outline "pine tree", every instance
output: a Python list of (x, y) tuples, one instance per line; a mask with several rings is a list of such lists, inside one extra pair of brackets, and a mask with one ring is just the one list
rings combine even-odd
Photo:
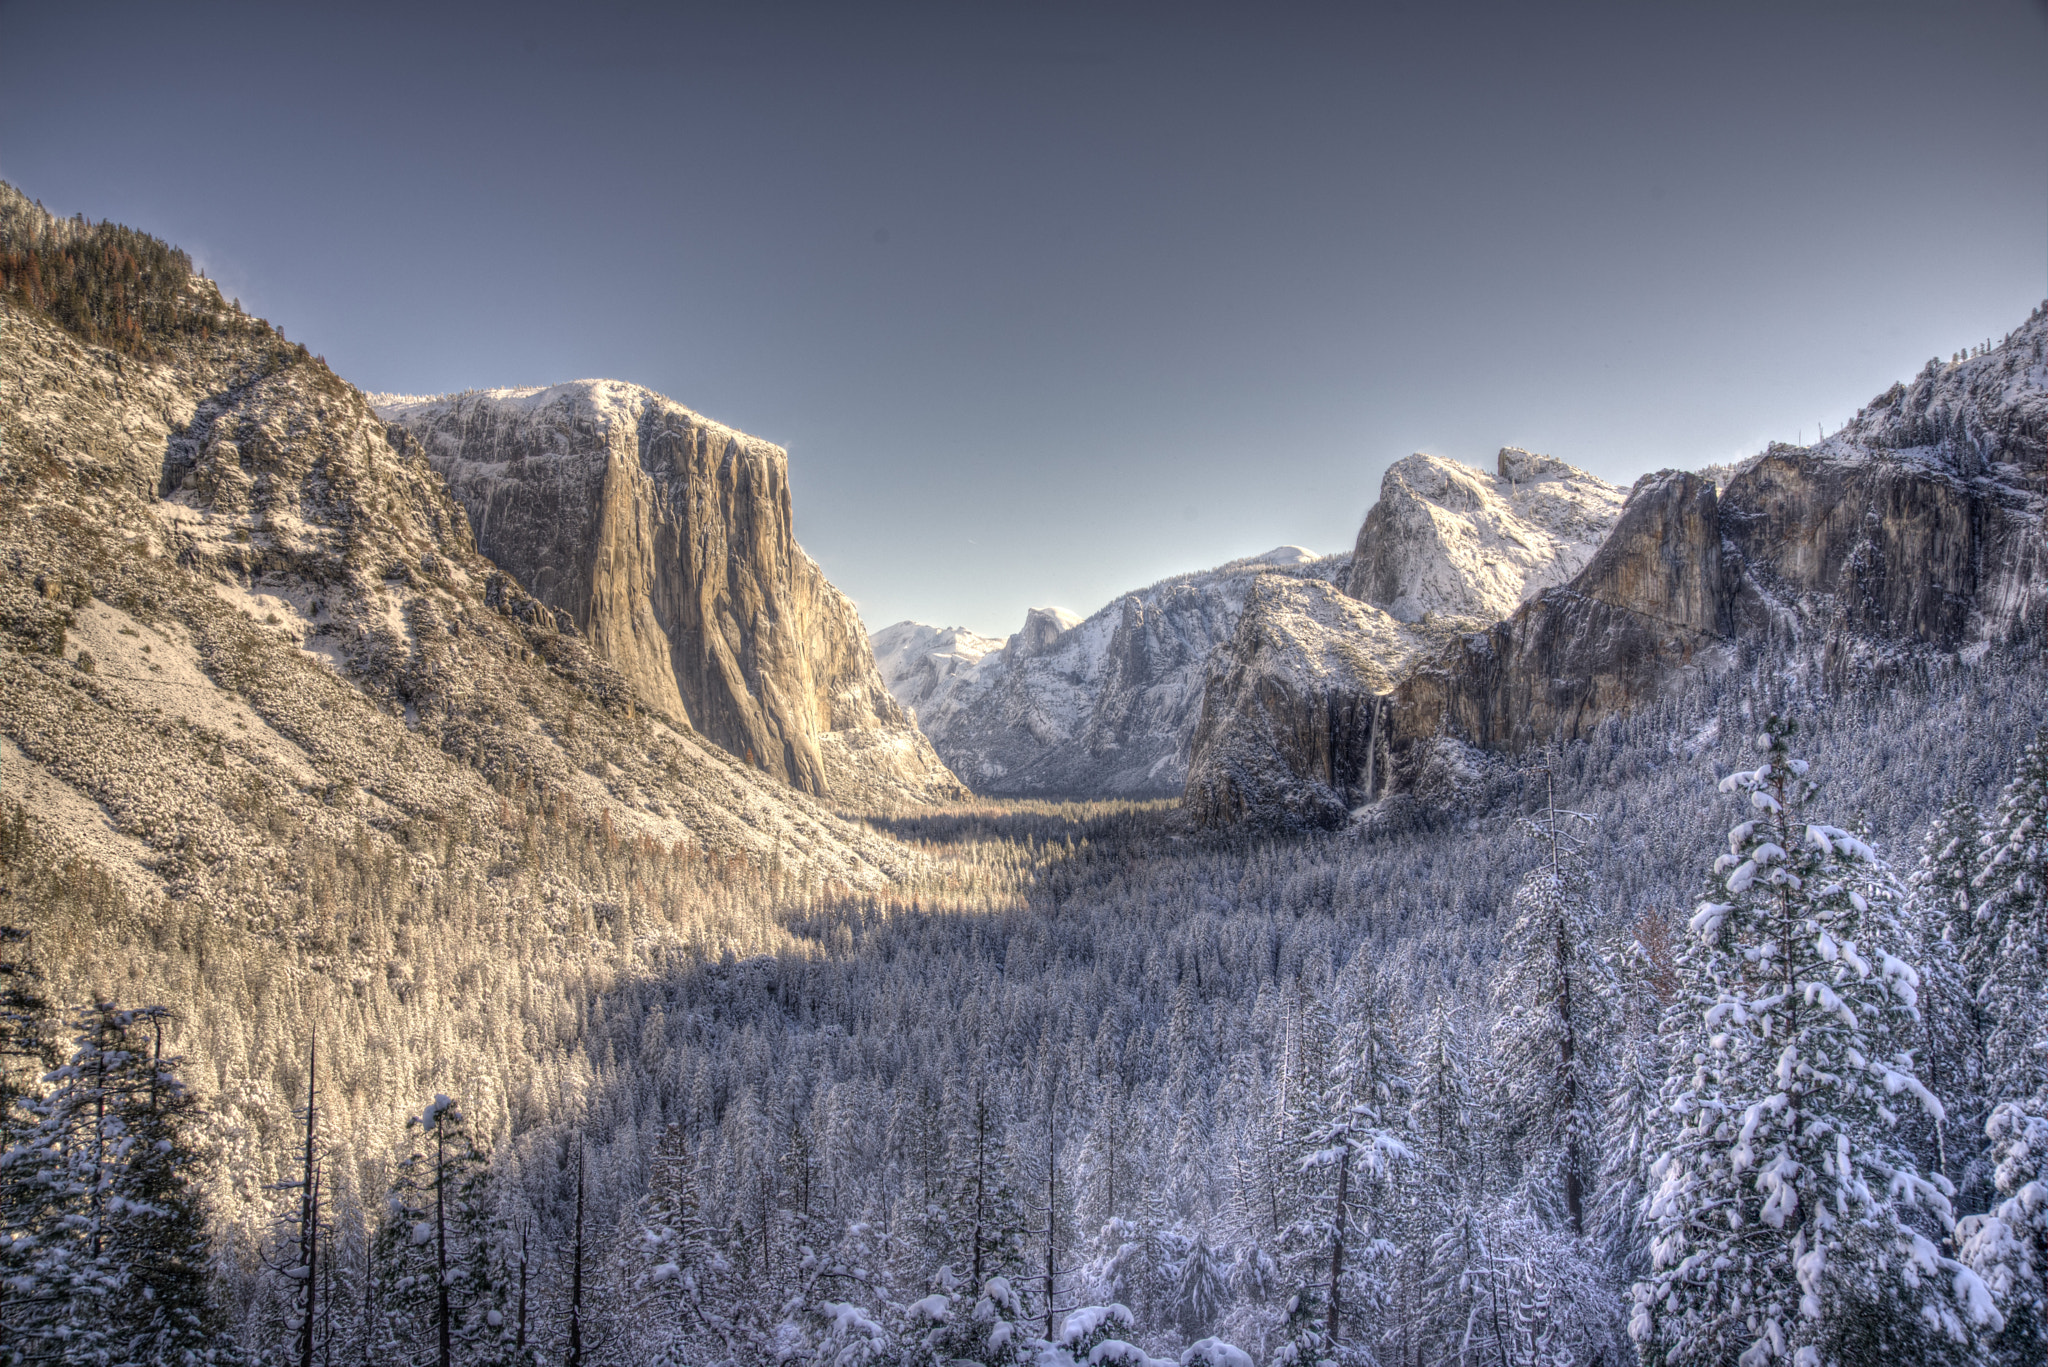
[(1984, 855), (1971, 885), (1978, 898), (1975, 929), (1965, 962), (1986, 1027), (1984, 1088), (1988, 1104), (2027, 1101), (2048, 1082), (2048, 1064), (2034, 1047), (2048, 1028), (2041, 987), (2048, 979), (2048, 731), (2043, 731), (2029, 745), (1998, 802), (1985, 841)]
[(418, 1361), (434, 1361), (444, 1367), (498, 1362), (507, 1349), (502, 1253), (497, 1245), (505, 1232), (490, 1215), (489, 1160), (464, 1114), (451, 1099), (441, 1094), (421, 1114), (406, 1121), (412, 1148), (400, 1161), (376, 1244), (378, 1289), (391, 1349)]
[(27, 1257), (11, 1285), (21, 1314), (11, 1328), (28, 1361), (181, 1363), (207, 1360), (219, 1350), (221, 1327), (207, 1280), (208, 1216), (194, 1177), (197, 1158), (190, 1136), (195, 1100), (175, 1075), (177, 1060), (163, 1057), (161, 1032), (168, 1015), (161, 1007), (126, 1010), (103, 1001), (72, 1023), (79, 1032), (70, 1059), (48, 1076), (54, 1088), (40, 1104), (38, 1129), (7, 1155), (9, 1169), (22, 1166), (23, 1189), (40, 1187), (40, 1196), (12, 1222), (26, 1236)]
[(701, 1213), (701, 1201), (689, 1149), (679, 1126), (670, 1126), (654, 1155), (649, 1193), (642, 1201), (634, 1250), (641, 1264), (635, 1317), (653, 1352), (684, 1351), (694, 1338), (711, 1338), (729, 1355), (735, 1351), (730, 1325), (705, 1302), (716, 1299), (724, 1262), (713, 1249)]
[(1542, 817), (1524, 824), (1542, 848), (1543, 861), (1522, 880), (1513, 897), (1514, 924), (1503, 941), (1502, 972), (1495, 986), (1496, 1046), (1507, 1084), (1504, 1115), (1514, 1148), (1522, 1158), (1522, 1190), (1533, 1209), (1579, 1236), (1586, 1232), (1587, 1189), (1598, 1170), (1600, 1013), (1611, 987), (1603, 963), (1590, 944), (1586, 875), (1577, 830), (1588, 818), (1556, 808), (1553, 797)]
[(1864, 841), (1810, 817), (1808, 765), (1789, 753), (1792, 725), (1774, 717), (1759, 741), (1763, 765), (1725, 778), (1722, 791), (1746, 794), (1751, 815), (1732, 829), (1678, 965), (1680, 992), (1664, 1097), (1674, 1124), (1653, 1167), (1651, 1274), (1635, 1287), (1631, 1333), (1646, 1354), (1677, 1367), (1740, 1360), (1748, 1367), (1783, 1359), (1800, 1367), (1837, 1367), (1888, 1360), (1932, 1363), (1963, 1359), (1981, 1321), (1971, 1297), (1958, 1306), (1955, 1289), (1975, 1279), (1909, 1223), (1920, 1211), (1946, 1220), (1948, 1202), (1892, 1137), (1895, 1103), (1940, 1107), (1911, 1071), (1917, 973), (1891, 951), (1903, 938), (1897, 919), (1903, 890)]
[[(1406, 1106), (1412, 1089), (1390, 1011), (1392, 992), (1361, 955), (1353, 961), (1352, 1015), (1340, 1037), (1326, 1087), (1313, 1114), (1300, 1164), (1306, 1197), (1287, 1243), (1289, 1278), (1300, 1288), (1289, 1316), (1291, 1361), (1311, 1361), (1332, 1353), (1342, 1359), (1371, 1352), (1361, 1340), (1374, 1327), (1369, 1314), (1384, 1300), (1384, 1280), (1371, 1272), (1388, 1250), (1382, 1224), (1391, 1200), (1396, 1167), (1413, 1157), (1406, 1136)], [(1301, 1321), (1302, 1305), (1320, 1306), (1320, 1326)]]
[(1979, 1276), (1999, 1311), (1986, 1313), (1993, 1360), (2002, 1366), (2048, 1362), (2048, 1119), (2034, 1112), (2043, 1108), (2004, 1103), (1994, 1110), (1987, 1126), (1999, 1200), (1989, 1212), (1960, 1220), (1956, 1235), (1960, 1258)]
[(1921, 857), (1907, 883), (1912, 896), (1907, 907), (1921, 981), (1919, 996), (1922, 1030), (1915, 1044), (1923, 1081), (1943, 1101), (1945, 1116), (1913, 1120), (1924, 1140), (1919, 1146), (1922, 1168), (1939, 1174), (1959, 1188), (1958, 1208), (1971, 1211), (1984, 1209), (1990, 1188), (1989, 1165), (1984, 1162), (1983, 1021), (1968, 966), (1979, 954), (1971, 881), (1981, 857), (1982, 819), (1974, 803), (1959, 792), (1931, 823), (1923, 839)]
[(1594, 1204), (1594, 1223), (1600, 1245), (1626, 1284), (1650, 1274), (1644, 1207), (1651, 1190), (1650, 1175), (1665, 1070), (1661, 1034), (1665, 1007), (1658, 994), (1668, 970), (1662, 920), (1650, 914), (1638, 922), (1636, 937), (1612, 956), (1612, 977), (1617, 986), (1619, 1026), (1608, 1084), (1601, 1140), (1602, 1163), (1598, 1198)]
[[(58, 1063), (48, 1004), (42, 994), (41, 974), (25, 955), (27, 933), (10, 926), (0, 926), (0, 1363), (25, 1362), (34, 1323), (40, 1315), (32, 1288), (47, 1195), (31, 1143), (41, 1120), (36, 1109), (42, 1072)], [(0, 816), (0, 840), (10, 834), (11, 823)]]

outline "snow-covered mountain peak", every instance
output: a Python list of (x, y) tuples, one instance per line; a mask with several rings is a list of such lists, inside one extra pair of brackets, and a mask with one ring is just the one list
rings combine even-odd
[(1431, 614), (1498, 620), (1541, 589), (1567, 581), (1585, 565), (1619, 514), (1626, 492), (1554, 457), (1503, 447), (1494, 475), (1426, 452), (1395, 461), (1383, 477), (1380, 498), (1365, 520), (1355, 548), (1348, 593), (1410, 623)]
[(1044, 654), (1054, 646), (1060, 636), (1083, 621), (1080, 615), (1060, 607), (1035, 607), (1028, 610), (1023, 627), (1005, 644), (1005, 651), (1020, 657), (1030, 657)]
[(510, 386), (430, 396), (379, 393), (366, 396), (383, 420), (410, 428), (434, 426), (438, 420), (467, 411), (488, 410), (497, 422), (559, 432), (562, 440), (542, 453), (567, 456), (574, 449), (569, 434), (583, 431), (633, 433), (651, 413), (663, 426), (701, 431), (709, 438), (736, 443), (787, 459), (781, 447), (711, 419), (647, 387), (616, 379), (586, 378), (545, 386)]
[(1911, 382), (1896, 383), (1859, 412), (1849, 424), (1811, 449), (1837, 458), (1867, 450), (1915, 453), (1969, 479), (1984, 474), (2015, 487), (2035, 481), (2043, 458), (2048, 456), (2048, 302), (2044, 302), (2023, 324), (1997, 343), (1929, 362)]

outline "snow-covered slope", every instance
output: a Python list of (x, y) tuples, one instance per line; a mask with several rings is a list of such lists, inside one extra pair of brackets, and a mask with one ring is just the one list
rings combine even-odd
[(875, 633), (878, 662), (896, 700), (916, 711), (918, 723), (954, 772), (980, 793), (1169, 796), (1181, 792), (1209, 652), (1232, 633), (1252, 584), (1269, 574), (1336, 581), (1348, 566), (1344, 556), (1322, 557), (1291, 545), (1203, 572), (1176, 576), (1123, 596), (1083, 620), (1056, 607), (1031, 609), (1021, 630), (1002, 643), (968, 631), (904, 622)]
[(807, 792), (857, 806), (934, 800), (962, 791), (884, 687), (857, 613), (794, 539), (787, 454), (780, 447), (714, 422), (640, 385), (585, 379), (545, 388), (500, 389), (425, 399), (373, 395), (385, 420), (417, 441), (469, 515), (479, 547), (587, 636), (598, 652), (627, 678), (642, 706), (692, 726), (740, 758)]
[(1353, 597), (1380, 606), (1400, 620), (1413, 623), (1431, 615), (1496, 621), (1545, 588), (1570, 580), (1586, 564), (1618, 516), (1627, 492), (1553, 458), (1516, 448), (1501, 449), (1494, 476), (1442, 457), (1418, 453), (1393, 464), (1383, 478), (1380, 496), (1361, 527), (1346, 588)]

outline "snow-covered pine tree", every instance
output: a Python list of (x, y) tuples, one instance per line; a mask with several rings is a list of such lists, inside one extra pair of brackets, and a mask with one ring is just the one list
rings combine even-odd
[(379, 1301), (386, 1319), (388, 1349), (415, 1361), (440, 1364), (495, 1364), (508, 1355), (502, 1251), (495, 1246), (505, 1233), (493, 1216), (489, 1186), (489, 1159), (466, 1116), (452, 1099), (438, 1094), (420, 1115), (407, 1118), (410, 1151), (400, 1160), (375, 1246)]
[(2031, 741), (1997, 804), (1985, 838), (1983, 857), (1971, 886), (1978, 898), (1975, 933), (1965, 957), (1986, 1029), (1984, 1095), (1988, 1108), (2005, 1102), (2025, 1103), (2048, 1083), (2048, 1062), (2035, 1047), (2048, 1029), (2048, 1002), (2044, 1002), (2042, 984), (2048, 981), (2048, 729)]
[(1917, 974), (1891, 951), (1904, 939), (1896, 918), (1904, 890), (1865, 842), (1810, 815), (1808, 764), (1789, 753), (1792, 724), (1774, 716), (1758, 741), (1762, 765), (1726, 777), (1722, 790), (1746, 795), (1751, 814), (1732, 829), (1681, 956), (1665, 1098), (1672, 1125), (1653, 1166), (1651, 1273), (1635, 1287), (1630, 1331), (1647, 1357), (1677, 1367), (1784, 1362), (1800, 1367), (1841, 1367), (1883, 1361), (1930, 1363), (1967, 1360), (1990, 1305), (1975, 1277), (1908, 1222), (1922, 1211), (1945, 1219), (1949, 1204), (1937, 1185), (1921, 1177), (1893, 1135), (1898, 1105), (1940, 1106), (1911, 1071)]
[[(1320, 1100), (1301, 1161), (1307, 1200), (1287, 1245), (1290, 1279), (1301, 1288), (1289, 1316), (1290, 1339), (1276, 1355), (1275, 1362), (1371, 1361), (1370, 1338), (1385, 1330), (1386, 1279), (1380, 1275), (1391, 1251), (1383, 1226), (1393, 1196), (1396, 1167), (1412, 1159), (1405, 1123), (1412, 1086), (1393, 1017), (1391, 988), (1360, 951), (1347, 971), (1344, 996), (1350, 1013), (1339, 1035), (1329, 1083)], [(1323, 1320), (1319, 1328), (1303, 1321), (1299, 1310), (1307, 1303), (1318, 1305)]]
[(979, 1070), (957, 1092), (964, 1114), (953, 1131), (944, 1189), (944, 1222), (951, 1231), (948, 1259), (934, 1275), (930, 1294), (913, 1306), (915, 1322), (928, 1327), (908, 1338), (938, 1363), (957, 1361), (1000, 1367), (1029, 1361), (1036, 1341), (1023, 1297), (1012, 1280), (1029, 1274), (1024, 1243), (1029, 1222), (1014, 1183), (1005, 1116), (984, 1073)]
[[(40, 1122), (31, 1103), (41, 1094), (40, 1075), (58, 1062), (48, 1004), (42, 993), (41, 975), (26, 955), (28, 934), (12, 926), (0, 926), (0, 1365), (25, 1361), (36, 1307), (32, 1297), (40, 1218), (48, 1196), (29, 1144)], [(11, 823), (0, 817), (0, 840)]]
[(1981, 1277), (2002, 1313), (2003, 1322), (1989, 1326), (1990, 1358), (1999, 1367), (2019, 1367), (2048, 1361), (2048, 1118), (2036, 1113), (2044, 1107), (2004, 1103), (1995, 1109), (1986, 1126), (1998, 1200), (1988, 1212), (1963, 1218), (1955, 1231), (1960, 1258)]
[(680, 1126), (670, 1126), (653, 1155), (649, 1190), (639, 1209), (637, 1234), (631, 1246), (640, 1266), (635, 1282), (634, 1325), (649, 1361), (686, 1361), (694, 1344), (714, 1343), (729, 1356), (734, 1350), (729, 1327), (706, 1300), (716, 1301), (716, 1283), (727, 1266), (711, 1245), (702, 1216), (694, 1162)]
[(1414, 1090), (1410, 1105), (1410, 1123), (1416, 1140), (1418, 1161), (1435, 1171), (1436, 1185), (1448, 1204), (1455, 1205), (1472, 1173), (1471, 1130), (1476, 1112), (1471, 1065), (1458, 1021), (1447, 998), (1440, 996), (1431, 1008), (1414, 1065)]
[(139, 1363), (191, 1364), (231, 1361), (211, 1284), (208, 1213), (199, 1181), (200, 1157), (192, 1133), (198, 1121), (198, 1100), (177, 1075), (182, 1060), (163, 1054), (163, 1036), (170, 1015), (162, 1006), (116, 1013), (125, 1028), (118, 1043), (131, 1056), (129, 1085), (112, 1099), (124, 1130), (125, 1152), (112, 1177), (107, 1203), (107, 1245), (121, 1267), (125, 1301), (110, 1316), (127, 1359)]
[(1198, 1233), (1179, 1263), (1171, 1306), (1172, 1313), (1184, 1340), (1191, 1342), (1208, 1336), (1227, 1306), (1229, 1294), (1225, 1270), (1204, 1236)]
[(1977, 927), (1970, 884), (1981, 858), (1982, 818), (1975, 804), (1959, 791), (1931, 822), (1922, 842), (1920, 858), (1907, 883), (1911, 896), (1907, 910), (1921, 981), (1919, 999), (1922, 1028), (1915, 1045), (1922, 1081), (1942, 1100), (1946, 1116), (1938, 1120), (1922, 1114), (1909, 1123), (1921, 1142), (1916, 1146), (1923, 1170), (1940, 1173), (1958, 1188), (1958, 1210), (1984, 1210), (1990, 1192), (1989, 1165), (1984, 1162), (1983, 1023), (1967, 964), (1976, 956)]
[(209, 1294), (207, 1213), (193, 1174), (197, 1158), (189, 1135), (196, 1101), (175, 1075), (177, 1061), (162, 1056), (161, 1033), (167, 1013), (156, 1007), (128, 1010), (103, 1001), (74, 1021), (76, 1047), (66, 1062), (48, 1075), (53, 1088), (39, 1104), (38, 1128), (6, 1155), (9, 1172), (20, 1168), (20, 1193), (33, 1203), (10, 1218), (11, 1234), (27, 1233), (27, 1258), (10, 1285), (18, 1311), (11, 1340), (26, 1362), (184, 1362), (222, 1353), (220, 1320)]
[(1587, 1193), (1599, 1166), (1597, 1151), (1601, 1089), (1599, 1047), (1605, 1033), (1603, 1015), (1611, 989), (1605, 964), (1590, 942), (1587, 874), (1581, 854), (1581, 829), (1591, 818), (1557, 808), (1552, 794), (1542, 815), (1523, 824), (1537, 842), (1541, 862), (1522, 879), (1512, 898), (1513, 924), (1503, 941), (1501, 972), (1494, 987), (1496, 1048), (1506, 1085), (1503, 1114), (1512, 1145), (1521, 1160), (1521, 1193), (1538, 1215), (1581, 1236), (1586, 1232)]
[(1611, 976), (1616, 986), (1616, 1037), (1612, 1051), (1601, 1137), (1602, 1168), (1592, 1218), (1599, 1245), (1625, 1286), (1650, 1272), (1644, 1217), (1665, 1068), (1661, 1040), (1669, 967), (1669, 945), (1662, 917), (1648, 912), (1637, 921), (1633, 937), (1609, 955)]

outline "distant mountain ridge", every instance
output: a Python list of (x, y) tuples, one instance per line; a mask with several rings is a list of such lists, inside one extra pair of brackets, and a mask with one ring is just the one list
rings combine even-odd
[[(1358, 625), (1369, 672), (1395, 671), (1455, 628), (1487, 625), (1532, 594), (1571, 575), (1590, 558), (1621, 508), (1621, 490), (1552, 457), (1506, 447), (1491, 474), (1420, 452), (1389, 467), (1351, 555), (1317, 556), (1295, 545), (1168, 579), (1118, 599), (1082, 621), (1057, 609), (1033, 609), (1020, 632), (1001, 642), (965, 630), (903, 622), (874, 633), (884, 679), (954, 771), (978, 791), (1005, 794), (1173, 796), (1186, 793), (1196, 751), (1224, 743), (1242, 763), (1263, 767), (1241, 722), (1267, 713), (1251, 694), (1286, 686), (1242, 665), (1274, 631), (1286, 640), (1289, 623), (1316, 623), (1323, 636)], [(1242, 630), (1247, 633), (1235, 665), (1223, 650)], [(1211, 776), (1220, 793), (1233, 787), (1229, 778)], [(1224, 676), (1245, 692), (1236, 702)], [(1245, 625), (1255, 603), (1262, 620)]]
[(919, 724), (951, 769), (978, 792), (1000, 795), (1064, 795), (1175, 796), (1184, 786), (1188, 747), (1200, 706), (1203, 666), (1209, 652), (1231, 632), (1253, 582), (1268, 575), (1333, 579), (1344, 574), (1348, 559), (1284, 547), (1209, 570), (1171, 577), (1121, 597), (1082, 620), (1060, 608), (1032, 608), (1022, 628), (999, 646), (966, 630), (900, 622), (875, 633), (875, 647), (893, 693), (916, 713)]

